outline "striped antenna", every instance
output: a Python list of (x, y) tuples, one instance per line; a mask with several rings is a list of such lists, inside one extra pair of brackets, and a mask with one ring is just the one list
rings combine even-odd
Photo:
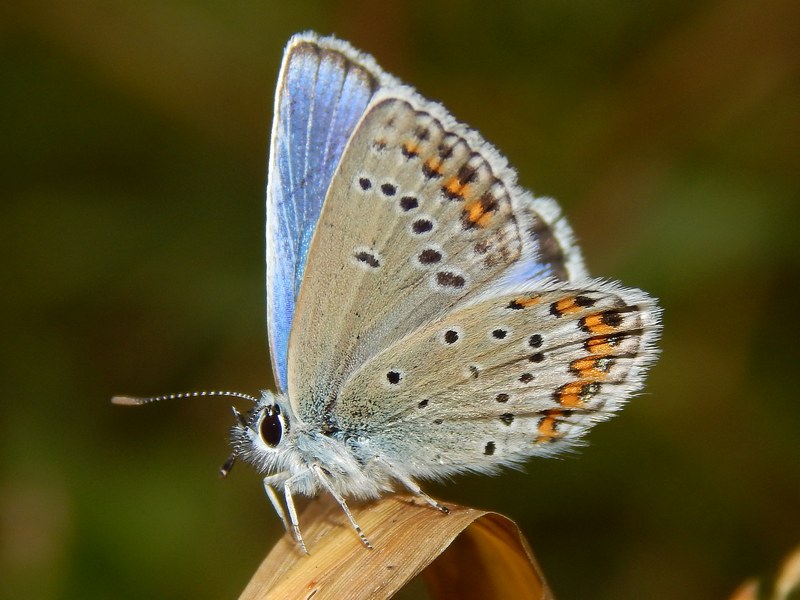
[(114, 396), (111, 400), (112, 403), (117, 405), (134, 406), (143, 405), (161, 401), (211, 396), (228, 397), (233, 397), (252, 401), (254, 403), (258, 403), (258, 399), (251, 395), (239, 392), (227, 391), (201, 391), (177, 393), (159, 396), (147, 397), (119, 396)]

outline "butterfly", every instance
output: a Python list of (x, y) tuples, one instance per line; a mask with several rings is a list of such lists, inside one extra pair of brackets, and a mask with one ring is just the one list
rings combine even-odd
[[(552, 456), (579, 443), (592, 426), (613, 416), (640, 387), (657, 354), (661, 310), (646, 292), (589, 276), (572, 231), (555, 201), (522, 190), (506, 160), (476, 132), (454, 119), (442, 105), (427, 100), (344, 41), (305, 32), (291, 38), (284, 55), (276, 92), (267, 188), (267, 324), (277, 391), (263, 391), (260, 398), (227, 392), (221, 394), (253, 399), (253, 410), (237, 416), (232, 432), (233, 454), (223, 469), (224, 474), (240, 458), (264, 474), (263, 487), (284, 525), (305, 552), (293, 495), (331, 494), (366, 547), (372, 547), (348, 508), (347, 499), (371, 499), (403, 489), (445, 513), (447, 509), (422, 491), (419, 481), (445, 479), (464, 472), (492, 474), (536, 456)], [(159, 399), (119, 397), (117, 403), (140, 404)]]

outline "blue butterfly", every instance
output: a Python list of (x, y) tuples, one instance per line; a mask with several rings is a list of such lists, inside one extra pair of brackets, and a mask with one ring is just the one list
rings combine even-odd
[[(577, 444), (588, 429), (613, 415), (642, 386), (646, 371), (657, 355), (655, 344), (660, 331), (660, 309), (647, 293), (589, 276), (571, 230), (555, 202), (521, 190), (507, 161), (477, 133), (455, 120), (441, 105), (428, 101), (344, 41), (308, 33), (294, 36), (287, 46), (277, 86), (267, 189), (267, 323), (277, 391), (264, 391), (249, 414), (239, 415), (232, 431), (233, 453), (223, 472), (239, 457), (265, 474), (263, 486), (285, 526), (305, 552), (292, 495), (313, 496), (323, 490), (334, 497), (367, 547), (369, 543), (347, 507), (347, 498), (370, 499), (403, 488), (445, 513), (447, 509), (421, 491), (418, 480), (440, 480), (463, 472), (496, 473), (501, 467), (519, 465), (532, 455), (549, 456)], [(119, 403), (144, 403), (155, 399), (116, 398)]]

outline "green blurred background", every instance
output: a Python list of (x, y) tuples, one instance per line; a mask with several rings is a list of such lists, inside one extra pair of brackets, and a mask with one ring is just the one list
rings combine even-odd
[(800, 276), (797, 208), (800, 189), (800, 5), (794, 0), (485, 3), (481, 1), (228, 3), (220, 0), (36, 0), (0, 7), (0, 195), (0, 254), (3, 268), (0, 433), (0, 598), (235, 598), (281, 531), (255, 473), (240, 467), (222, 484), (215, 472), (227, 455), (228, 403), (220, 400), (186, 401), (134, 410), (110, 406), (110, 396), (225, 387), (254, 393), (272, 384), (264, 330), (263, 193), (274, 85), (283, 47), (290, 34), (307, 28), (344, 37), (480, 131), (509, 157), (525, 187), (560, 200), (582, 242), (591, 271), (649, 291), (665, 306), (663, 354), (641, 395), (620, 416), (590, 434), (591, 447), (566, 459), (530, 461), (526, 474), (468, 478), (431, 490), (446, 500), (497, 510), (520, 522), (559, 598), (726, 598), (745, 577), (768, 573), (800, 539), (800, 409), (796, 311)]

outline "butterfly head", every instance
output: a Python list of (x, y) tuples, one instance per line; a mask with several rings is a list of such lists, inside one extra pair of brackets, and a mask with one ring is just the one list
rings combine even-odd
[(244, 414), (233, 409), (236, 422), (231, 430), (231, 439), (234, 451), (231, 459), (240, 458), (256, 467), (261, 472), (268, 473), (289, 469), (295, 452), (292, 411), (287, 397), (265, 390), (253, 409)]

